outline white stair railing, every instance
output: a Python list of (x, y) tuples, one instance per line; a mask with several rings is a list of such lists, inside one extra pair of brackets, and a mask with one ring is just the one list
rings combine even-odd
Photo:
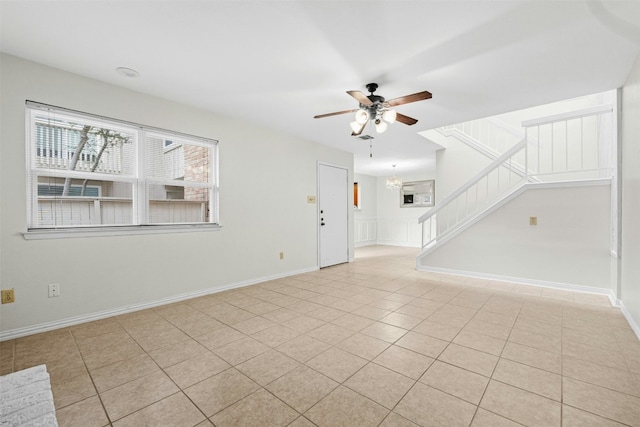
[(445, 136), (455, 137), (490, 158), (495, 159), (519, 142), (525, 135), (523, 129), (514, 127), (503, 121), (494, 117), (489, 117), (470, 121), (454, 125), (447, 126), (435, 129)]
[(610, 177), (612, 173), (611, 160), (612, 135), (602, 131), (613, 129), (613, 125), (602, 123), (606, 119), (611, 120), (613, 108), (609, 105), (601, 105), (571, 112), (522, 122), (525, 136), (457, 190), (440, 202), (432, 209), (419, 218), (422, 228), (422, 249), (433, 248), (437, 241), (460, 229), (487, 210), (529, 182), (569, 181)]
[(488, 207), (507, 193), (524, 184), (527, 178), (513, 171), (513, 164), (518, 162), (525, 163), (527, 139), (522, 140), (455, 191), (436, 206), (418, 219), (422, 226), (422, 248), (424, 249), (439, 238), (444, 236), (475, 215)]
[[(490, 117), (435, 129), (444, 136), (454, 138), (479, 152), (491, 160), (495, 160), (522, 140), (525, 136), (525, 130), (516, 128), (494, 117)], [(509, 169), (521, 176), (525, 176), (526, 172), (523, 164), (513, 162), (508, 165)]]
[(561, 114), (554, 115), (526, 121), (522, 123), (529, 141), (537, 141), (528, 145), (528, 175), (537, 177), (540, 181), (562, 181), (611, 177), (612, 169), (613, 138), (611, 132), (614, 127), (612, 121), (612, 105), (600, 105)]

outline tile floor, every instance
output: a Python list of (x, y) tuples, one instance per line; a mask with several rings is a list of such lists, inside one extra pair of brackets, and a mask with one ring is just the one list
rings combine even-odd
[(1, 343), (1, 374), (44, 363), (49, 367), (59, 426), (367, 426), (640, 426), (640, 343), (619, 310), (610, 306), (606, 297), (414, 271), (415, 249), (382, 247), (359, 248), (355, 262), (309, 273)]

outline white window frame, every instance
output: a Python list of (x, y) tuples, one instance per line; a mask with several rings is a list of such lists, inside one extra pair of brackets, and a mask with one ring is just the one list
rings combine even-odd
[[(198, 232), (203, 231), (216, 231), (220, 229), (219, 220), (218, 151), (217, 140), (189, 135), (115, 119), (108, 118), (31, 101), (26, 101), (26, 142), (27, 198), (27, 231), (22, 233), (25, 240), (116, 235)], [(107, 174), (59, 169), (38, 168), (35, 164), (36, 146), (32, 130), (37, 113), (41, 115), (43, 110), (60, 116), (94, 124), (103, 124), (111, 129), (134, 135), (132, 142), (136, 158), (133, 174)], [(128, 183), (132, 185), (133, 225), (101, 225), (61, 226), (50, 228), (38, 226), (37, 210), (38, 190), (38, 176), (57, 177), (85, 178)], [(145, 176), (144, 157), (145, 139), (149, 135), (163, 139), (163, 148), (176, 149), (175, 139), (191, 144), (208, 148), (211, 182), (207, 183), (178, 181)], [(149, 184), (163, 184), (175, 186), (209, 188), (209, 222), (166, 224), (149, 224), (148, 210), (149, 200), (147, 188)], [(175, 142), (164, 148), (164, 142), (167, 138)]]

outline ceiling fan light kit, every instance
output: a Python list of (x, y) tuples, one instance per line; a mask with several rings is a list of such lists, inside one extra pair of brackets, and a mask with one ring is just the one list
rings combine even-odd
[(386, 131), (388, 127), (388, 124), (383, 121), (382, 119), (378, 118), (376, 118), (374, 122), (377, 133), (382, 133)]
[(361, 108), (356, 111), (355, 116), (355, 121), (360, 125), (365, 124), (369, 119), (370, 118), (369, 113), (367, 110)]
[(351, 122), (352, 136), (358, 136), (363, 132), (367, 124), (372, 122), (377, 132), (382, 133), (387, 130), (388, 125), (398, 121), (407, 125), (414, 125), (419, 120), (398, 113), (393, 107), (422, 100), (430, 99), (433, 95), (427, 91), (420, 92), (386, 101), (384, 97), (374, 94), (378, 87), (377, 83), (369, 83), (366, 86), (370, 94), (365, 96), (361, 91), (348, 91), (346, 92), (359, 102), (359, 108), (314, 116), (314, 118), (321, 118), (348, 113), (355, 112), (355, 121)]
[(395, 122), (397, 117), (397, 113), (395, 109), (391, 109), (383, 111), (382, 115), (382, 119), (391, 124)]
[(350, 123), (351, 128), (353, 132), (354, 133), (359, 132), (359, 131), (366, 123), (365, 121), (365, 124), (360, 124), (356, 121), (354, 121)]

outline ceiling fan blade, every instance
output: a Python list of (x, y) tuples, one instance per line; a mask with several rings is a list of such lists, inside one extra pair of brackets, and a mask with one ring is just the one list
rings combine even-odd
[(409, 103), (432, 98), (432, 94), (427, 91), (417, 93), (397, 98), (384, 102), (384, 107), (392, 107)]
[(360, 91), (347, 91), (347, 93), (357, 100), (360, 104), (367, 106), (371, 106), (373, 104), (371, 100), (365, 95)]
[(347, 110), (336, 112), (318, 115), (314, 116), (314, 118), (322, 118), (327, 117), (344, 114), (348, 113), (352, 113), (358, 111), (358, 109), (350, 109), (352, 110)]
[(418, 122), (418, 120), (402, 114), (400, 113), (396, 113), (396, 121), (403, 123), (407, 125), (412, 125)]
[(368, 122), (365, 122), (361, 127), (358, 132), (352, 132), (351, 136), (357, 136), (361, 134), (364, 130)]

